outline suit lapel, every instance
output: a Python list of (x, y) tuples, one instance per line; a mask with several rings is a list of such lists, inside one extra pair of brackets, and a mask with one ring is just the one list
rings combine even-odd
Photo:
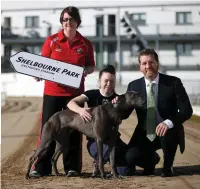
[(159, 78), (158, 89), (158, 94), (157, 99), (158, 103), (158, 107), (159, 109), (162, 105), (164, 97), (165, 99), (165, 94), (166, 90), (165, 92), (166, 89), (165, 88), (163, 76), (162, 74), (159, 74)]
[(138, 92), (139, 90), (140, 95), (145, 102), (144, 107), (147, 107), (147, 99), (146, 86), (144, 77), (142, 78), (141, 78), (139, 83), (139, 87)]

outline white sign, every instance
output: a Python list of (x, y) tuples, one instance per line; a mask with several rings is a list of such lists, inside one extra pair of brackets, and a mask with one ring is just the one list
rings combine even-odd
[(83, 67), (82, 67), (59, 61), (48, 58), (38, 55), (26, 52), (20, 52), (10, 57), (10, 61), (16, 72), (44, 79), (45, 80), (49, 80), (58, 83), (62, 84), (75, 88), (79, 88), (80, 86), (81, 81), (83, 73)]

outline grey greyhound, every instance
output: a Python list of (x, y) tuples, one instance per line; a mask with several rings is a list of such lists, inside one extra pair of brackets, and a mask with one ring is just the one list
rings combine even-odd
[(48, 148), (53, 140), (55, 140), (57, 144), (55, 152), (52, 158), (52, 165), (56, 175), (59, 175), (57, 168), (57, 162), (58, 158), (62, 152), (62, 150), (68, 150), (70, 145), (68, 138), (74, 129), (77, 130), (88, 137), (95, 139), (97, 143), (98, 152), (99, 170), (102, 178), (107, 178), (104, 171), (103, 152), (103, 143), (108, 143), (110, 155), (109, 156), (112, 171), (114, 178), (121, 178), (117, 173), (115, 165), (115, 143), (117, 138), (118, 128), (122, 121), (124, 112), (128, 109), (135, 106), (143, 106), (143, 102), (142, 99), (137, 92), (131, 91), (133, 92), (126, 92), (125, 94), (119, 95), (119, 99), (117, 104), (110, 103), (91, 108), (92, 121), (88, 122), (84, 122), (80, 116), (80, 115), (68, 109), (55, 113), (45, 124), (42, 132), (40, 145), (30, 159), (29, 162), (26, 175), (26, 179), (30, 179), (30, 170), (35, 160), (40, 160), (46, 153)]

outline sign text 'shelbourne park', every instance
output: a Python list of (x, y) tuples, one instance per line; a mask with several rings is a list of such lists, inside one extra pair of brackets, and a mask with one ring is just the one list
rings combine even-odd
[(20, 52), (10, 57), (10, 61), (14, 68), (16, 72), (44, 79), (44, 80), (48, 80), (52, 81), (69, 86), (76, 88), (79, 88), (83, 72), (83, 68), (82, 67), (63, 62), (55, 60), (38, 55), (26, 52)]

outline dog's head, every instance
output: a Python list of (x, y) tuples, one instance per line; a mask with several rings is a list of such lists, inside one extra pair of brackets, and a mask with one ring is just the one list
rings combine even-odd
[(127, 104), (131, 106), (138, 107), (139, 107), (143, 106), (144, 102), (142, 98), (140, 97), (138, 92), (134, 91), (129, 91), (124, 94), (126, 101)]

